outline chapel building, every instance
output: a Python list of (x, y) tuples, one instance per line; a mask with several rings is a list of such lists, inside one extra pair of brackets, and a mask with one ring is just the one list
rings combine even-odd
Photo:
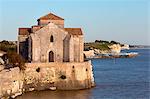
[(82, 28), (65, 28), (64, 25), (64, 19), (51, 13), (41, 17), (37, 20), (37, 25), (35, 25), (30, 28), (19, 28), (18, 39), (18, 53), (24, 57), (28, 62), (39, 63), (58, 62), (82, 62), (84, 61), (83, 50), (84, 46), (83, 33), (81, 29)]

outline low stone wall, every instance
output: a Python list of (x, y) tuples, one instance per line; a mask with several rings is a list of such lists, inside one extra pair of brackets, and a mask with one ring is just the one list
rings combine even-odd
[[(0, 87), (0, 97), (10, 95), (14, 97), (17, 95), (22, 94), (22, 92), (37, 90), (44, 90), (48, 89), (53, 90), (74, 90), (90, 88), (93, 86), (94, 86), (94, 80), (91, 62), (89, 61), (85, 62), (79, 63), (74, 62), (70, 63), (71, 62), (61, 63), (26, 63), (26, 69), (24, 72), (20, 72), (19, 69), (20, 68), (14, 68), (9, 71), (8, 70), (4, 70), (0, 72), (0, 77), (1, 82)], [(5, 76), (8, 75), (10, 76)]]

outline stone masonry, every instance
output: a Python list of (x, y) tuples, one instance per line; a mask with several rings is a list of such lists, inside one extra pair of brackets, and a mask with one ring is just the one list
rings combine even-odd
[(84, 61), (83, 56), (83, 34), (81, 28), (64, 28), (64, 19), (57, 16), (51, 13), (48, 14), (38, 19), (38, 24), (29, 28), (19, 28), (18, 45), (18, 53), (22, 55), (24, 58), (30, 62), (37, 63), (41, 62), (43, 63), (47, 62), (47, 63), (52, 61), (53, 62), (82, 62)]

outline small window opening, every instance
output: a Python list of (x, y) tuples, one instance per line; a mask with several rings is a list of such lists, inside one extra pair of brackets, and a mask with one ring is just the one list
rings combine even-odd
[(40, 72), (40, 68), (39, 67), (35, 70), (39, 73)]
[(50, 42), (54, 42), (54, 39), (52, 35), (51, 34), (50, 41)]
[(60, 78), (62, 79), (66, 79), (66, 76), (65, 75), (61, 75)]

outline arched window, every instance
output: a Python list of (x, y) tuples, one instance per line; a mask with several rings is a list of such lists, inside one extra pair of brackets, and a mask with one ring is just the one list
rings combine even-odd
[(49, 62), (54, 62), (54, 54), (51, 50), (49, 53)]
[(50, 41), (50, 42), (54, 42), (53, 34), (52, 36), (51, 34)]

